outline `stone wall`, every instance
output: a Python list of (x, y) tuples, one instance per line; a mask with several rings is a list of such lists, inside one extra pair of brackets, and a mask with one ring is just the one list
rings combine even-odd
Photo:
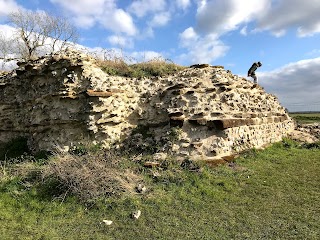
[[(77, 144), (90, 142), (101, 143), (105, 146), (118, 145), (125, 141), (140, 147), (138, 143), (144, 144), (148, 141), (143, 134), (138, 134), (136, 130), (142, 127), (153, 136), (152, 143), (158, 146), (157, 151), (166, 151), (176, 155), (198, 158), (216, 158), (233, 154), (254, 147), (258, 148), (270, 143), (278, 141), (294, 128), (294, 124), (274, 95), (268, 94), (260, 87), (245, 79), (235, 75), (221, 67), (205, 66), (201, 68), (188, 68), (171, 76), (136, 79), (122, 77), (108, 76), (96, 65), (95, 60), (83, 54), (70, 51), (63, 54), (45, 57), (32, 61), (19, 64), (19, 69), (0, 77), (0, 142), (5, 142), (18, 136), (24, 136), (28, 138), (30, 146), (37, 150), (41, 149), (52, 150), (58, 147), (66, 150)], [(175, 132), (174, 139), (169, 137)]]

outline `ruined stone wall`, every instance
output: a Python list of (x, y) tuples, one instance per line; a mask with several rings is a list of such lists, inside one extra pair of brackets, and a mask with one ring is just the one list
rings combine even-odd
[[(134, 129), (143, 125), (153, 136), (152, 144), (159, 145), (158, 151), (168, 151), (173, 154), (195, 158), (214, 158), (230, 155), (252, 147), (261, 147), (269, 143), (278, 141), (289, 132), (293, 130), (293, 123), (274, 95), (268, 94), (260, 87), (254, 87), (252, 83), (220, 67), (188, 68), (171, 76), (136, 79), (109, 76), (96, 66), (95, 60), (83, 54), (69, 51), (63, 54), (45, 57), (37, 60), (19, 64), (19, 69), (0, 77), (0, 142), (5, 142), (18, 136), (26, 136), (29, 140), (29, 144), (37, 150), (42, 149), (52, 150), (58, 147), (67, 150), (70, 146), (93, 141), (108, 146), (131, 140), (135, 143), (147, 144), (143, 135), (134, 135)], [(176, 132), (175, 140), (168, 138), (168, 134), (174, 128)]]

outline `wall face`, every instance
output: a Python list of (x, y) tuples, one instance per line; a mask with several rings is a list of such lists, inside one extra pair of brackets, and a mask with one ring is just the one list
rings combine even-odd
[(83, 63), (75, 63), (65, 55), (65, 59), (45, 58), (23, 64), (15, 71), (2, 78), (2, 86), (0, 89), (0, 107), (2, 110), (0, 114), (0, 120), (2, 124), (0, 128), (0, 140), (2, 143), (18, 136), (24, 136), (28, 137), (31, 146), (37, 149), (57, 146), (62, 145), (70, 138), (74, 141), (81, 140), (87, 134), (87, 129), (83, 122), (86, 120), (86, 112), (89, 106), (85, 96), (82, 92), (84, 83), (88, 82), (82, 74), (82, 67)]
[[(22, 64), (17, 70), (0, 78), (0, 142), (5, 142), (18, 136), (27, 136), (29, 143), (35, 150), (43, 149), (52, 150), (58, 147), (66, 150), (73, 145), (95, 141), (107, 147), (114, 143), (120, 145), (123, 141), (130, 146), (140, 147), (147, 144), (156, 145), (156, 151), (168, 151), (173, 154), (195, 158), (214, 158), (230, 155), (254, 147), (259, 147), (279, 140), (294, 128), (293, 123), (277, 100), (275, 96), (265, 93), (261, 87), (254, 87), (251, 82), (232, 74), (222, 68), (208, 67), (201, 69), (189, 68), (172, 76), (138, 79), (108, 76), (97, 67), (94, 60), (80, 53), (68, 52), (63, 55), (57, 55)], [(144, 134), (138, 133), (136, 129), (147, 129), (149, 140)]]

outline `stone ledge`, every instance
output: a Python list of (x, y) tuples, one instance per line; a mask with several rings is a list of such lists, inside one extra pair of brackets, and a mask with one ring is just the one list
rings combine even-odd
[(91, 90), (87, 90), (86, 93), (89, 97), (109, 97), (113, 95), (115, 93), (108, 91), (99, 91)]
[(195, 65), (191, 65), (190, 68), (205, 68), (211, 66), (208, 64), (193, 64)]
[[(255, 125), (261, 125), (257, 123), (257, 119), (250, 118), (232, 119), (222, 119), (208, 120), (204, 118), (199, 118), (197, 119), (188, 119), (188, 122), (194, 125), (206, 126), (210, 128), (214, 128), (218, 130), (222, 130), (235, 127)], [(281, 116), (279, 117), (275, 117), (261, 118), (262, 121), (261, 124), (269, 123), (276, 123), (283, 122), (289, 119), (285, 116)]]
[(88, 96), (93, 97), (109, 97), (115, 94), (120, 93), (125, 93), (125, 91), (120, 89), (109, 89), (106, 91), (99, 91), (91, 89), (87, 89), (87, 91), (85, 92)]

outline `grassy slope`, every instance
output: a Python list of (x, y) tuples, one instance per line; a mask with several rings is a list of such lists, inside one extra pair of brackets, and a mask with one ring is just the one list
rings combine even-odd
[[(222, 166), (214, 169), (203, 166), (201, 172), (191, 172), (183, 169), (177, 165), (172, 165), (170, 170), (161, 172), (162, 176), (156, 180), (149, 177), (149, 170), (145, 170), (145, 180), (149, 193), (144, 196), (139, 195), (120, 198), (110, 198), (88, 209), (82, 204), (77, 203), (73, 198), (67, 198), (62, 204), (61, 199), (51, 200), (38, 189), (13, 181), (3, 181), (0, 198), (0, 227), (1, 239), (317, 239), (320, 234), (320, 207), (319, 203), (320, 195), (319, 185), (320, 179), (320, 149), (299, 149), (290, 145), (277, 144), (263, 151), (252, 152), (237, 160), (236, 164), (232, 166)], [(133, 220), (129, 214), (138, 208), (143, 212), (139, 220)], [(115, 221), (110, 227), (100, 223), (104, 219), (109, 219)]]

